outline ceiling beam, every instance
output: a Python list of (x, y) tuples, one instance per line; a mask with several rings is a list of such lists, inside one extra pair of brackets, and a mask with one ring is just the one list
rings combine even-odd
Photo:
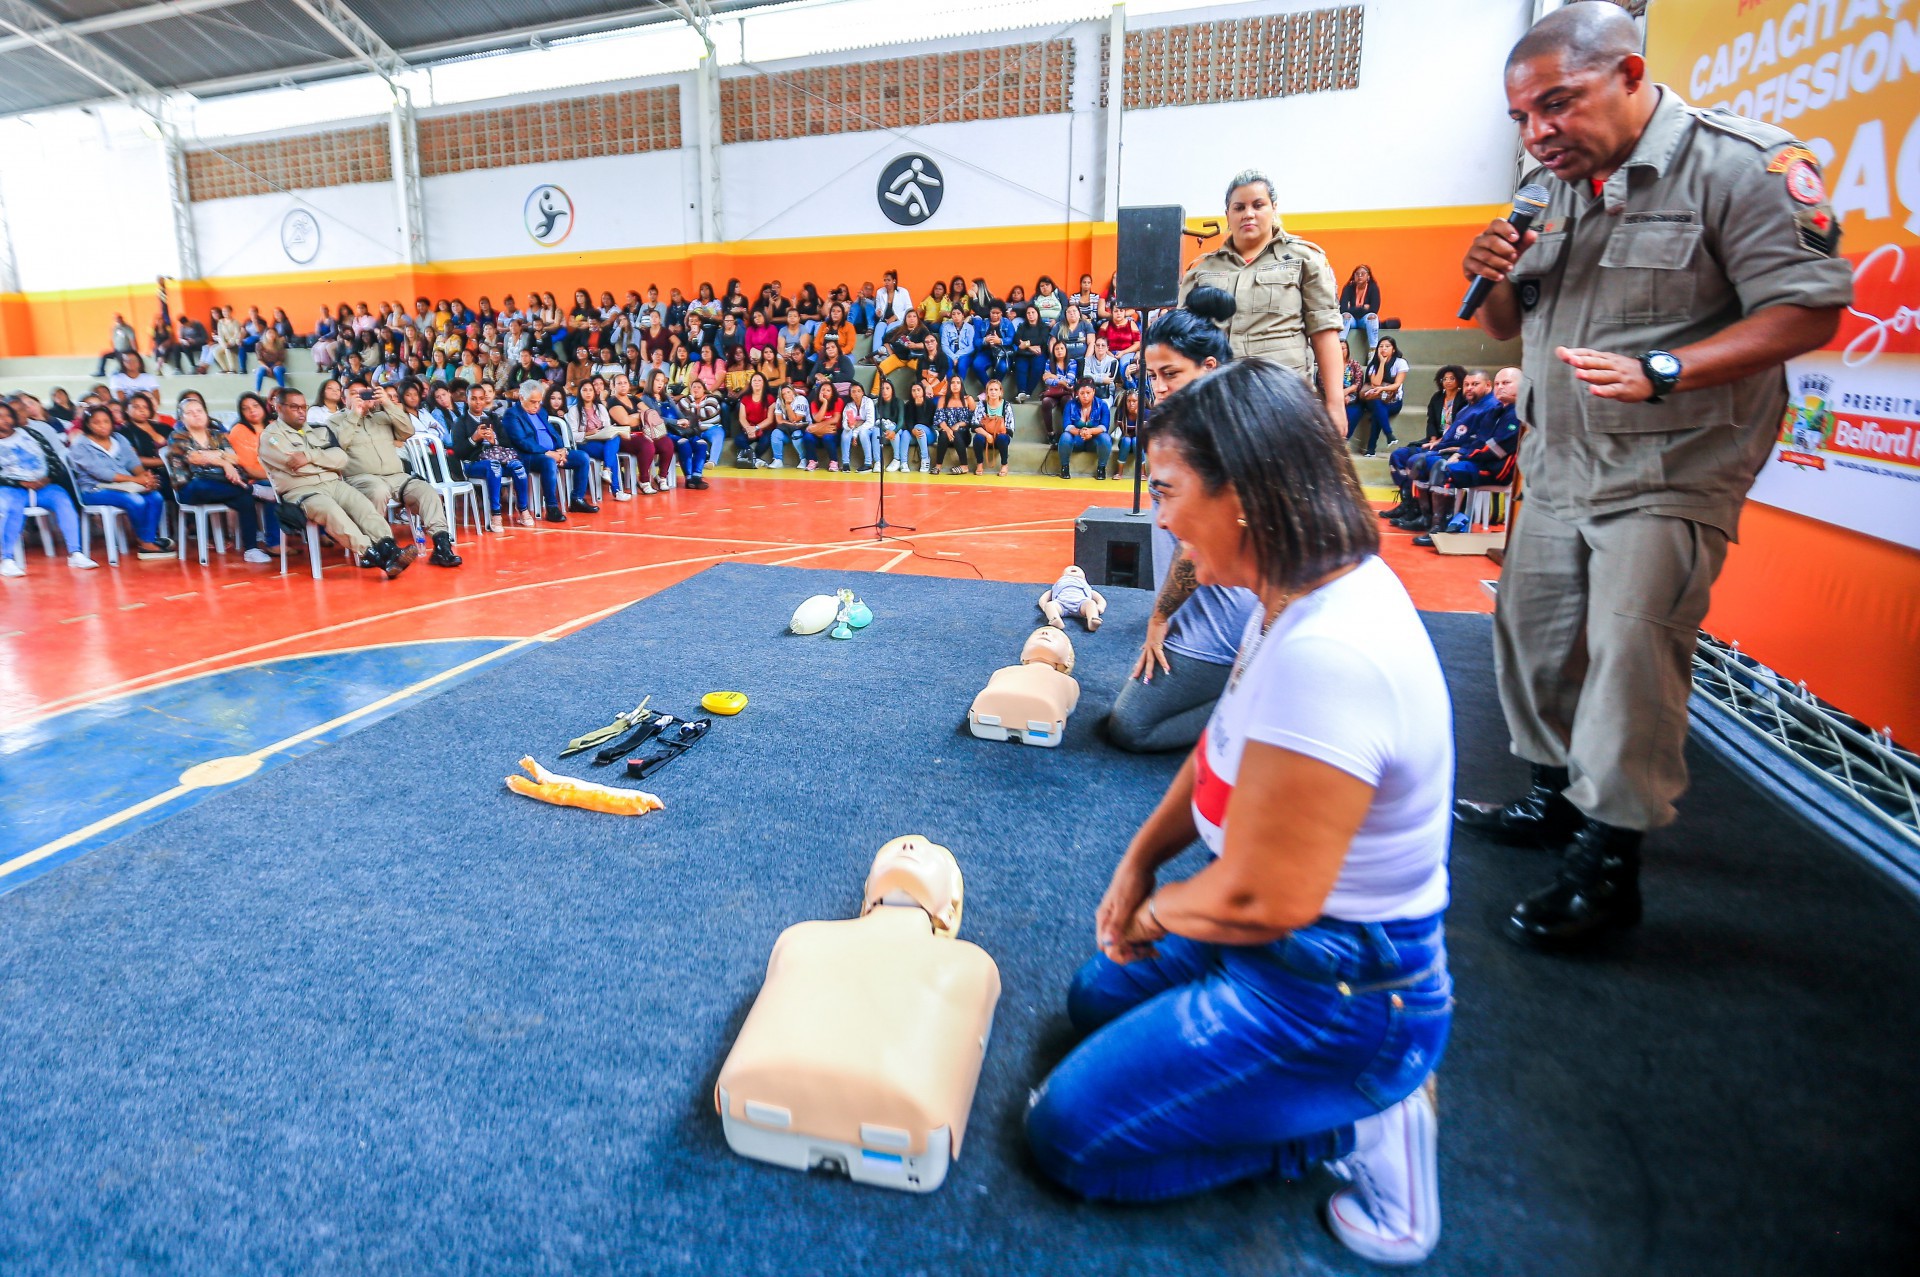
[[(116, 11), (77, 21), (55, 24), (68, 35), (82, 37), (98, 33), (124, 29), (164, 20), (189, 17), (195, 14), (236, 5), (245, 0), (169, 0), (165, 3), (157, 3)], [(36, 46), (32, 39), (18, 35), (0, 38), (0, 53)]]
[(383, 78), (391, 82), (407, 69), (407, 63), (385, 40), (342, 0), (293, 0), (294, 4), (337, 40), (352, 57)]

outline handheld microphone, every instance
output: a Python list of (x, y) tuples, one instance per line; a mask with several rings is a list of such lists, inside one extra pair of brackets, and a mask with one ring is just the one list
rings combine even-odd
[[(1524, 236), (1537, 216), (1545, 210), (1551, 197), (1547, 188), (1539, 184), (1529, 184), (1516, 191), (1509, 220), (1520, 236)], [(1457, 316), (1462, 320), (1471, 319), (1497, 282), (1482, 276), (1477, 276), (1472, 280)]]

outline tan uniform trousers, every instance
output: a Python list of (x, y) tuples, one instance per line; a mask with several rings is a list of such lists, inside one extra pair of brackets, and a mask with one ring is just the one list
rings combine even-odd
[(1522, 506), (1503, 562), (1495, 622), (1495, 666), (1513, 754), (1537, 764), (1570, 768), (1569, 801), (1587, 816), (1610, 825), (1644, 831), (1670, 824), (1688, 779), (1683, 750), (1687, 732), (1692, 657), (1713, 584), (1724, 563), (1728, 537), (1717, 528), (1685, 519), (1636, 511), (1566, 522), (1551, 516), (1532, 502)]
[(379, 510), (345, 480), (336, 479), (308, 487), (288, 499), (298, 504), (308, 521), (321, 527), (339, 543), (350, 548), (357, 560), (374, 543), (392, 536), (391, 529)]
[(369, 473), (350, 474), (346, 480), (371, 503), (374, 509), (384, 515), (389, 500), (397, 501), (418, 519), (429, 536), (449, 531), (444, 505), (436, 489), (426, 482), (405, 474), (383, 476)]

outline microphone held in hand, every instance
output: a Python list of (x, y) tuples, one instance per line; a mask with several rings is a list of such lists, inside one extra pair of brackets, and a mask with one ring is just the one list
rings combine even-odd
[[(1509, 219), (1519, 237), (1523, 237), (1534, 221), (1546, 208), (1550, 198), (1547, 188), (1539, 184), (1529, 184), (1516, 191)], [(1459, 320), (1471, 319), (1497, 282), (1484, 276), (1477, 276), (1472, 280), (1458, 314)]]

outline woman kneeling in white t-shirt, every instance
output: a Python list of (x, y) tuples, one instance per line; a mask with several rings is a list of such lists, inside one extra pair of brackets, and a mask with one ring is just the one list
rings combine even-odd
[[(1052, 1177), (1089, 1198), (1154, 1201), (1268, 1173), (1296, 1178), (1323, 1162), (1352, 1181), (1328, 1203), (1328, 1222), (1342, 1243), (1376, 1261), (1416, 1262), (1437, 1244), (1436, 1116), (1427, 1082), (1446, 1044), (1452, 1007), (1443, 940), (1453, 757), (1449, 697), (1437, 659), (1408, 595), (1377, 555), (1377, 523), (1322, 405), (1294, 372), (1251, 359), (1202, 377), (1168, 398), (1151, 419), (1148, 451), (1162, 524), (1180, 539), (1202, 583), (1251, 588), (1260, 598), (1229, 681), (1196, 748), (1121, 860), (1096, 917), (1097, 954), (1077, 975), (1068, 999), (1071, 1020), (1090, 1034), (1036, 1092), (1026, 1126), (1038, 1162)], [(1156, 870), (1198, 838), (1214, 859), (1193, 877), (1155, 889)]]

